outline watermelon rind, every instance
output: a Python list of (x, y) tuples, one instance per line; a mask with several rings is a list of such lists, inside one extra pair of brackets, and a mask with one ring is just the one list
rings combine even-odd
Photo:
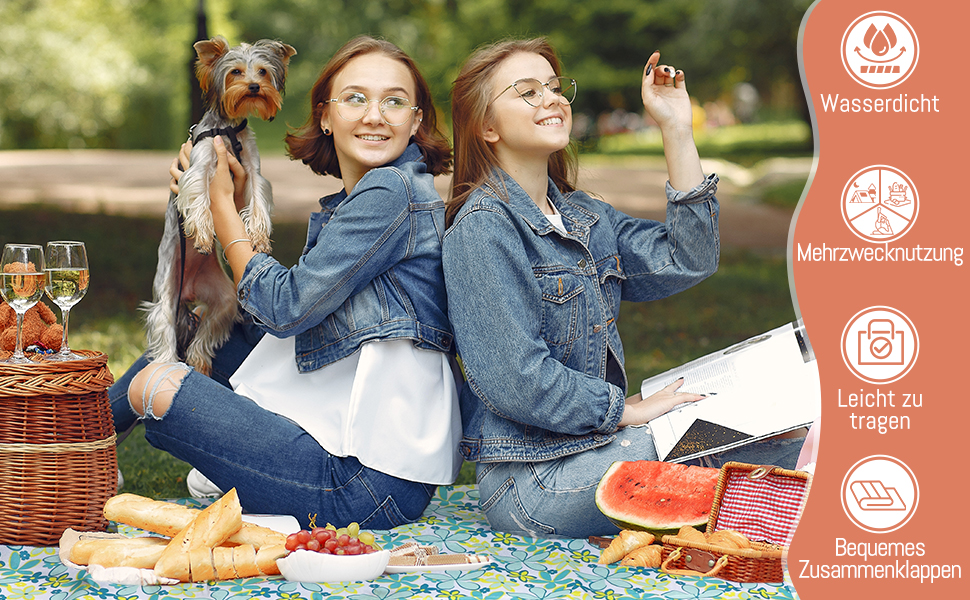
[(654, 461), (617, 461), (612, 464), (601, 479), (596, 491), (595, 498), (597, 507), (617, 528), (647, 531), (659, 539), (664, 535), (675, 535), (682, 526), (688, 525), (704, 531), (711, 511), (719, 469), (715, 469)]

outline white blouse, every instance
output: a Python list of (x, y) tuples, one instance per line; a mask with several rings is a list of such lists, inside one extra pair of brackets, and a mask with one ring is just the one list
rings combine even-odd
[(330, 454), (341, 457), (352, 456), (369, 468), (407, 480), (439, 485), (453, 484), (463, 463), (456, 446), (461, 438), (461, 423), (458, 405), (458, 370), (453, 360), (443, 353), (416, 348), (408, 339), (367, 342), (354, 354), (315, 371), (299, 374), (295, 361), (295, 338), (280, 339), (266, 334), (229, 380), (236, 393), (249, 398), (265, 409), (288, 418), (300, 425)]

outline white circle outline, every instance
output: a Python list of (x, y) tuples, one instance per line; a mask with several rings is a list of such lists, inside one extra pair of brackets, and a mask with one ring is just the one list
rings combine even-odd
[[(851, 522), (861, 529), (875, 534), (889, 533), (897, 530), (904, 526), (910, 520), (917, 510), (920, 495), (919, 488), (919, 484), (914, 472), (907, 464), (900, 459), (889, 455), (871, 455), (858, 461), (849, 468), (844, 477), (840, 489), (840, 498), (842, 507), (844, 512)], [(851, 513), (846, 505), (845, 495), (846, 485), (851, 474), (862, 464), (873, 459), (883, 459), (901, 466), (911, 477), (914, 487), (914, 502), (906, 517), (893, 528), (881, 530), (871, 528), (859, 522)]]
[[(840, 341), (842, 358), (845, 364), (853, 374), (860, 380), (877, 385), (881, 385), (893, 383), (904, 377), (912, 368), (915, 364), (918, 357), (920, 347), (918, 334), (915, 325), (907, 315), (898, 309), (887, 306), (871, 306), (858, 312), (849, 319), (844, 328)], [(862, 314), (876, 310), (884, 310), (895, 314), (903, 319), (909, 326), (913, 335), (914, 341), (914, 348), (912, 357), (907, 366), (897, 375), (893, 378), (885, 380), (872, 379), (865, 376), (856, 369), (849, 360), (846, 354), (846, 336), (850, 327)]]
[[(867, 88), (872, 89), (881, 90), (890, 89), (899, 85), (906, 81), (914, 72), (919, 60), (919, 41), (914, 28), (902, 17), (894, 13), (887, 11), (871, 11), (856, 18), (847, 28), (844, 33), (841, 41), (840, 54), (843, 66), (846, 71), (855, 82)], [(904, 76), (894, 83), (883, 85), (874, 85), (859, 79), (846, 63), (846, 39), (852, 29), (862, 20), (873, 15), (884, 15), (896, 19), (904, 25), (912, 36), (916, 47), (914, 51), (915, 55), (912, 63)]]
[[(896, 241), (906, 235), (914, 225), (918, 217), (920, 204), (918, 191), (911, 177), (899, 169), (890, 165), (878, 164), (862, 168), (851, 176), (847, 181), (843, 189), (840, 201), (840, 207), (843, 220), (846, 225), (853, 234), (864, 241), (871, 243), (883, 243), (887, 244)], [(851, 224), (846, 211), (846, 194), (849, 187), (860, 175), (874, 169), (889, 170), (904, 178), (913, 190), (915, 208), (912, 217), (903, 231), (889, 238), (881, 239), (874, 239), (864, 235), (860, 232)]]

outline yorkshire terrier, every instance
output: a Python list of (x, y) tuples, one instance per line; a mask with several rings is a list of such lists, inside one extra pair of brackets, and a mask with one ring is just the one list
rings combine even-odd
[(212, 141), (220, 135), (247, 172), (246, 205), (240, 212), (254, 251), (270, 252), (272, 193), (270, 183), (260, 175), (260, 161), (254, 134), (248, 126), (247, 117), (253, 115), (271, 122), (281, 108), (289, 59), (297, 53), (293, 47), (278, 41), (263, 40), (230, 48), (225, 38), (219, 36), (194, 44), (197, 55), (196, 74), (201, 84), (206, 111), (201, 121), (190, 129), (193, 144), (189, 166), (179, 180), (179, 195), (172, 194), (167, 208), (163, 235), (158, 252), (158, 263), (153, 285), (154, 300), (144, 303), (149, 357), (158, 362), (173, 362), (183, 360), (204, 374), (209, 374), (215, 351), (226, 342), (239, 315), (235, 287), (213, 250), (215, 239), (208, 189), (218, 163)]

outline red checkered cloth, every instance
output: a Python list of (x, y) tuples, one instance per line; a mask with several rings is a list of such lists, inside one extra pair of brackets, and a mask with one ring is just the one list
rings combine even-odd
[(772, 473), (758, 479), (748, 478), (749, 471), (732, 469), (728, 474), (720, 502), (716, 525), (711, 531), (727, 529), (739, 531), (753, 541), (762, 541), (787, 547), (795, 530), (805, 498), (807, 482), (802, 479), (782, 476)]

